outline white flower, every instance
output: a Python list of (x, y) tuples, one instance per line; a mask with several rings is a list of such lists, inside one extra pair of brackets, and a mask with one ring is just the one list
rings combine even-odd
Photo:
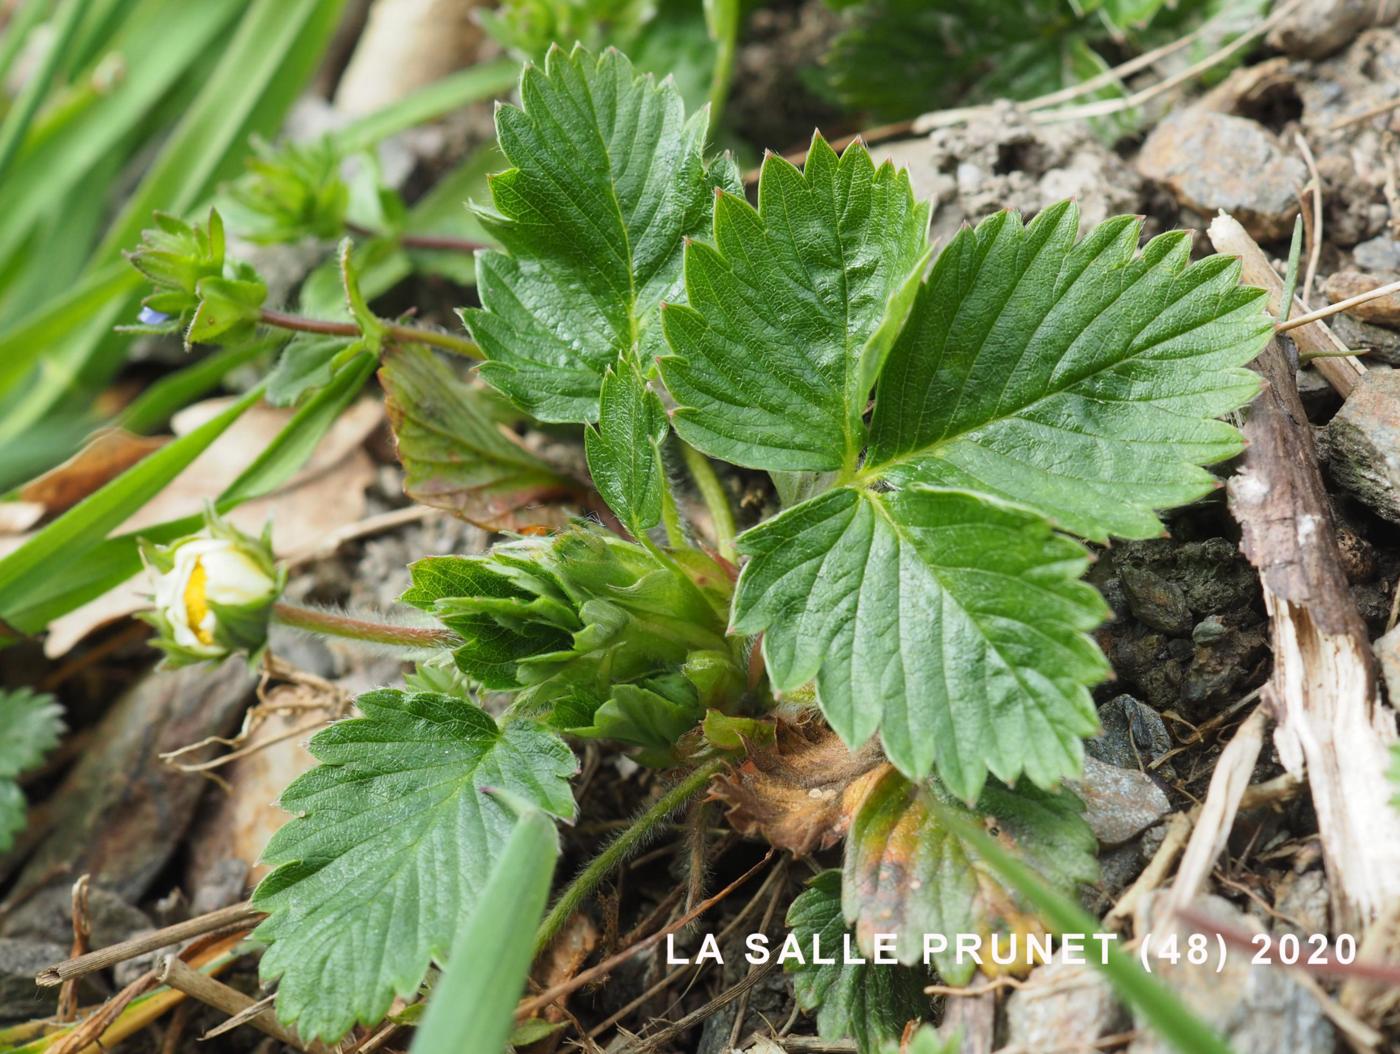
[(167, 622), (173, 643), (193, 654), (214, 658), (228, 653), (229, 649), (216, 638), (217, 620), (212, 605), (239, 607), (272, 601), (278, 591), (278, 582), (237, 541), (229, 538), (195, 536), (178, 544), (168, 553), (174, 565), (157, 579), (154, 598), (157, 610)]

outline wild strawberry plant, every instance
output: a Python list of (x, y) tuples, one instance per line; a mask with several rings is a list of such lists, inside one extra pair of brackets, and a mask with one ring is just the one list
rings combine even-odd
[[(878, 742), (849, 822), (843, 871), (823, 874), (791, 905), (790, 926), (869, 945), (876, 927), (894, 927), (900, 969), (798, 966), (797, 993), (825, 1034), (874, 1050), (927, 1010), (915, 933), (1036, 931), (1033, 911), (960, 834), (959, 816), (981, 817), (1051, 884), (1068, 892), (1094, 875), (1094, 842), (1068, 789), (1096, 720), (1089, 690), (1110, 672), (1091, 634), (1108, 609), (1083, 576), (1090, 542), (1159, 534), (1158, 510), (1198, 499), (1216, 484), (1204, 466), (1239, 452), (1240, 436), (1219, 418), (1257, 390), (1246, 365), (1270, 335), (1262, 291), (1241, 287), (1233, 259), (1190, 260), (1190, 235), (1170, 231), (1140, 246), (1140, 220), (1119, 216), (1082, 233), (1073, 203), (1050, 206), (1030, 221), (1000, 212), (935, 251), (909, 177), (855, 144), (838, 154), (818, 134), (802, 167), (768, 156), (751, 206), (731, 160), (706, 155), (707, 112), (688, 115), (673, 83), (638, 75), (622, 54), (574, 49), (524, 69), (518, 105), (499, 108), (496, 131), (510, 167), (494, 176), (478, 217), (496, 246), (476, 257), (480, 305), (462, 312), (471, 339), (375, 318), (359, 291), (352, 254), (341, 257), (351, 322), (318, 323), (267, 309), (263, 284), (224, 260), (220, 230), (164, 223), (135, 261), (161, 287), (151, 306), (193, 338), (279, 325), (335, 338), (328, 377), (378, 357), (410, 495), (499, 529), (552, 526), (502, 540), (489, 553), (422, 558), (405, 599), (436, 625), (378, 628), (273, 604), (271, 619), (415, 648), (421, 662), (406, 684), (362, 695), (359, 714), (312, 739), (319, 766), (287, 788), (282, 804), (295, 815), (266, 850), (274, 869), (257, 890), (265, 978), (278, 981), (278, 1013), (306, 1038), (336, 1039), (416, 992), (474, 909), (521, 813), (573, 820), (571, 740), (601, 739), (684, 778), (640, 823), (653, 823), (744, 754), (782, 749), (777, 723), (821, 719), (853, 753)], [(715, 462), (768, 474), (780, 508), (740, 534)], [(565, 889), (537, 935), (540, 947), (640, 838), (634, 828)], [(503, 423), (579, 426), (587, 472), (524, 446)], [(207, 568), (160, 595), (203, 606), (166, 621), (199, 634), (219, 575)], [(276, 201), (335, 213), (340, 196), (294, 192), (280, 183)], [(426, 345), (481, 358), (467, 381)], [(557, 498), (596, 515), (568, 524), (538, 506)], [(968, 970), (937, 959), (945, 980), (965, 983)], [(688, 519), (692, 489), (704, 500), (704, 517)]]

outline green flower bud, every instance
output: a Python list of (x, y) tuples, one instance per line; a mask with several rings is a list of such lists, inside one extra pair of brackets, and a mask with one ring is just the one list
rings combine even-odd
[(153, 610), (142, 616), (160, 631), (154, 645), (165, 652), (167, 665), (177, 666), (225, 657), (239, 651), (255, 659), (265, 647), (272, 607), (285, 586), (285, 574), (274, 561), (267, 532), (255, 539), (210, 514), (204, 530), (165, 546), (143, 546), (143, 556), (156, 575)]
[(463, 639), (453, 652), (458, 671), (485, 690), (514, 692), (519, 711), (546, 714), (551, 725), (578, 737), (607, 739), (641, 748), (637, 760), (658, 766), (675, 764), (686, 745), (681, 741), (709, 711), (764, 711), (772, 700), (755, 698), (747, 685), (747, 643), (726, 631), (733, 582), (723, 567), (701, 552), (682, 549), (664, 561), (644, 547), (581, 524), (554, 536), (498, 544), (486, 557), (431, 557), (411, 566), (415, 585), (402, 599), (433, 614)]
[(127, 255), (128, 261), (152, 283), (155, 291), (143, 300), (139, 324), (119, 327), (129, 332), (180, 333), (188, 344), (215, 341), (230, 344), (251, 338), (258, 323), (267, 289), (249, 265), (225, 259), (225, 232), (220, 214), (211, 208), (206, 225), (192, 225), (170, 215), (156, 213), (156, 226), (143, 232), (142, 246)]
[(254, 141), (255, 156), (248, 161), (248, 172), (225, 190), (237, 230), (251, 241), (266, 243), (293, 242), (308, 236), (326, 240), (339, 238), (344, 232), (350, 192), (340, 173), (340, 156), (329, 140), (302, 146), (287, 144), (277, 149), (262, 141)]

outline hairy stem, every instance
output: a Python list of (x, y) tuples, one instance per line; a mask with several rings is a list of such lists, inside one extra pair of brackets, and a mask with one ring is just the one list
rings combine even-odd
[(716, 546), (720, 556), (732, 563), (738, 559), (735, 544), (736, 529), (734, 516), (728, 497), (709, 459), (688, 444), (682, 442), (682, 450), (686, 465), (711, 516)]
[[(426, 344), (446, 349), (471, 358), (481, 358), (480, 350), (475, 343), (466, 338), (425, 328), (387, 322), (383, 324), (383, 335), (393, 342)], [(260, 320), (263, 324), (292, 331), (353, 338), (361, 335), (360, 327), (353, 322), (349, 322), (315, 319), (265, 308), (260, 312)]]
[(715, 759), (697, 768), (667, 792), (643, 813), (577, 875), (563, 891), (542, 923), (536, 935), (536, 954), (546, 949), (585, 898), (594, 892), (601, 882), (639, 848), (653, 829), (665, 820), (677, 809), (705, 788), (713, 776), (723, 769), (728, 762), (724, 759)]
[(458, 640), (450, 631), (435, 628), (402, 626), (375, 622), (326, 611), (305, 608), (279, 601), (273, 608), (273, 617), (277, 622), (311, 632), (369, 642), (414, 648), (447, 647)]
[[(686, 547), (686, 539), (675, 497), (667, 480), (662, 489), (662, 522), (665, 532), (668, 545), (675, 550)], [(638, 539), (645, 544), (645, 539)]]
[(442, 235), (404, 233), (394, 236), (355, 224), (346, 224), (346, 229), (349, 233), (368, 238), (390, 238), (406, 249), (449, 251), (471, 254), (488, 247), (483, 243), (455, 237)]

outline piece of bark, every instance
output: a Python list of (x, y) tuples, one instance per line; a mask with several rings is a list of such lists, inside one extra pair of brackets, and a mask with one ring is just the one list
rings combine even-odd
[(34, 894), (52, 884), (68, 888), (76, 874), (90, 872), (93, 884), (135, 903), (167, 864), (209, 783), (200, 776), (180, 772), (161, 762), (159, 755), (211, 735), (227, 734), (236, 723), (257, 678), (244, 659), (234, 657), (214, 669), (202, 665), (152, 673), (119, 699), (103, 720), (91, 745), (47, 805), (48, 827), (8, 895), (17, 908), (2, 921), (5, 934), (22, 928), (30, 905), (43, 904)]
[[(1400, 812), (1391, 807), (1390, 751), (1397, 738), (1395, 714), (1379, 698), (1375, 665), (1366, 630), (1349, 592), (1310, 428), (1296, 389), (1293, 366), (1276, 338), (1253, 363), (1266, 384), (1249, 410), (1244, 432), (1248, 445), (1243, 468), (1228, 484), (1229, 506), (1242, 528), (1242, 550), (1259, 572), (1271, 624), (1275, 667), (1264, 694), (1278, 722), (1274, 740), (1285, 769), (1296, 775), (1306, 770), (1317, 817), (1336, 923), (1343, 932), (1367, 924), (1400, 897)], [(1255, 280), (1249, 260), (1258, 251), (1237, 223), (1222, 215), (1211, 224), (1209, 235), (1217, 250), (1244, 258), (1247, 282)]]
[[(1324, 322), (1316, 321), (1288, 331), (1302, 358), (1313, 360), (1309, 363), (1344, 397), (1351, 393), (1366, 368), (1356, 356), (1346, 355), (1348, 347), (1334, 335)], [(1245, 283), (1266, 289), (1269, 294), (1269, 310), (1277, 315), (1283, 294), (1283, 280), (1270, 264), (1264, 253), (1239, 223), (1222, 213), (1212, 221), (1208, 232), (1216, 251), (1238, 257), (1242, 265), (1242, 278)], [(1307, 312), (1309, 308), (1295, 297), (1291, 316), (1297, 317)]]

